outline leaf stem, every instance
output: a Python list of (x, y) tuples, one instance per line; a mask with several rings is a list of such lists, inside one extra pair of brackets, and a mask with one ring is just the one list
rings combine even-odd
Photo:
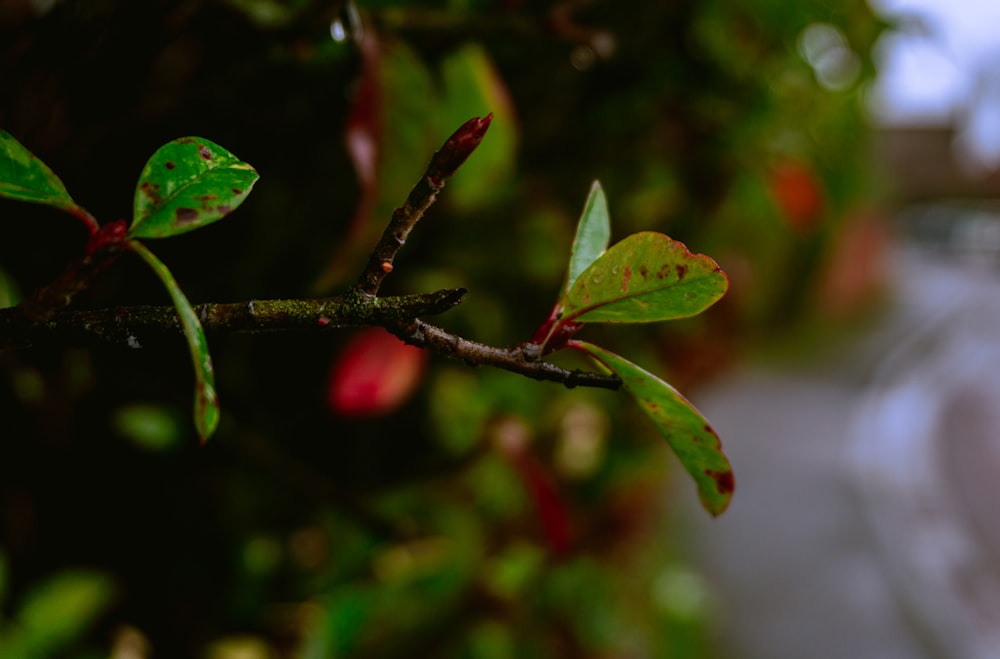
[(124, 223), (116, 220), (100, 228), (91, 235), (85, 254), (68, 265), (58, 279), (44, 286), (35, 289), (19, 308), (19, 313), (33, 324), (49, 320), (61, 310), (68, 306), (76, 295), (89, 287), (95, 278), (117, 259), (123, 250)]
[(81, 221), (86, 227), (91, 237), (97, 234), (100, 230), (100, 226), (95, 217), (90, 214), (87, 210), (77, 204), (66, 208), (66, 211)]

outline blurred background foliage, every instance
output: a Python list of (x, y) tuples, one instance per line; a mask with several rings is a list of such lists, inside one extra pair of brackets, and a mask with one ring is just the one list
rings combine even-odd
[[(135, 177), (156, 147), (181, 135), (204, 135), (254, 165), (263, 177), (247, 203), (227, 222), (154, 246), (194, 302), (331, 294), (351, 284), (375, 238), (444, 138), (468, 117), (496, 114), (487, 138), (410, 239), (384, 289), (388, 293), (467, 286), (467, 301), (437, 321), (468, 338), (504, 345), (525, 339), (546, 318), (562, 280), (576, 219), (592, 180), (600, 178), (608, 194), (615, 241), (637, 230), (660, 230), (717, 259), (733, 281), (730, 295), (703, 317), (663, 326), (586, 329), (587, 337), (617, 349), (691, 394), (751, 348), (785, 342), (809, 325), (849, 317), (871, 301), (878, 240), (866, 219), (874, 199), (862, 99), (873, 74), (870, 49), (883, 27), (863, 0), (642, 2), (475, 0), (337, 2), (333, 0), (19, 1), (0, 7), (0, 124), (53, 168), (77, 200), (104, 222), (129, 215)], [(199, 449), (188, 416), (192, 376), (182, 340), (132, 349), (105, 345), (0, 352), (0, 655), (14, 657), (482, 657), (713, 657), (714, 598), (706, 582), (679, 555), (675, 506), (695, 504), (687, 482), (649, 425), (609, 392), (577, 391), (415, 355), (377, 334), (345, 330), (337, 335), (210, 336), (224, 414), (217, 440)], [(6, 302), (54, 278), (86, 242), (83, 230), (57, 211), (0, 200), (0, 295)], [(169, 303), (166, 295), (137, 260), (125, 258), (76, 303), (81, 306)], [(361, 400), (342, 397), (347, 378)]]

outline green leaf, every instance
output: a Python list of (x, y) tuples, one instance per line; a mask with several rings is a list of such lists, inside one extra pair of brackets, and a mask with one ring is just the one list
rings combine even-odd
[(653, 232), (641, 232), (629, 236), (613, 246), (589, 266), (578, 278), (566, 296), (562, 319), (580, 322), (651, 322), (688, 317), (702, 312), (723, 296), (728, 287), (728, 279), (712, 258), (690, 252), (685, 245), (662, 234)]
[(129, 238), (159, 238), (173, 236), (203, 227), (224, 217), (241, 204), (248, 195), (258, 178), (257, 172), (248, 164), (240, 160), (223, 148), (203, 138), (187, 137), (172, 141), (156, 151), (146, 164), (139, 178), (134, 198), (134, 217), (129, 232)]
[(571, 254), (566, 283), (563, 292), (565, 298), (581, 274), (595, 262), (608, 248), (610, 237), (610, 219), (606, 198), (599, 181), (594, 181), (591, 188), (579, 221), (575, 238), (571, 250)]
[(23, 146), (6, 131), (0, 130), (0, 196), (27, 202), (45, 204), (71, 213), (79, 217), (96, 230), (97, 224), (89, 214), (72, 199), (61, 180), (38, 158)]
[(196, 377), (194, 409), (194, 422), (202, 442), (206, 441), (214, 432), (218, 424), (220, 414), (218, 401), (214, 385), (214, 371), (203, 328), (193, 308), (181, 290), (169, 269), (143, 245), (136, 241), (128, 241), (129, 248), (136, 252), (154, 271), (167, 288), (179, 316), (189, 348)]
[(706, 419), (678, 392), (670, 385), (623, 358), (600, 347), (582, 341), (572, 341), (570, 346), (587, 353), (622, 379), (624, 389), (634, 399), (664, 437), (687, 471), (696, 482), (701, 503), (708, 512), (715, 516), (725, 511), (729, 504), (734, 490), (734, 478), (731, 466), (721, 447), (719, 438)]

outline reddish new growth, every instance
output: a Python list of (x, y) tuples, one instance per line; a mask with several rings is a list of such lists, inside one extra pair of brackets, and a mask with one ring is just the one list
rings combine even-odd
[(553, 309), (545, 322), (537, 328), (528, 344), (530, 351), (530, 346), (535, 346), (536, 350), (531, 351), (535, 358), (563, 349), (567, 344), (585, 324), (568, 319), (562, 319), (562, 306), (557, 304)]
[(492, 112), (485, 117), (470, 119), (451, 135), (439, 151), (434, 155), (428, 168), (429, 176), (435, 185), (452, 176), (478, 146), (488, 129), (493, 117)]
[(124, 241), (127, 231), (127, 226), (124, 220), (119, 219), (111, 222), (99, 228), (97, 232), (92, 235), (88, 243), (86, 251), (87, 255), (91, 255), (101, 250), (109, 247), (118, 245)]

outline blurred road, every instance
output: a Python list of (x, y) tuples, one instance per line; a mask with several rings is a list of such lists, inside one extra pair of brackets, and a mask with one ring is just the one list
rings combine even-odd
[(718, 430), (737, 475), (737, 491), (730, 510), (716, 521), (701, 515), (693, 494), (678, 486), (677, 496), (690, 497), (681, 527), (691, 533), (690, 555), (718, 597), (723, 656), (738, 659), (918, 658), (985, 659), (1000, 656), (1000, 278), (994, 257), (980, 249), (961, 254), (906, 248), (893, 254), (891, 310), (867, 337), (793, 368), (750, 366), (700, 394), (694, 401)]

